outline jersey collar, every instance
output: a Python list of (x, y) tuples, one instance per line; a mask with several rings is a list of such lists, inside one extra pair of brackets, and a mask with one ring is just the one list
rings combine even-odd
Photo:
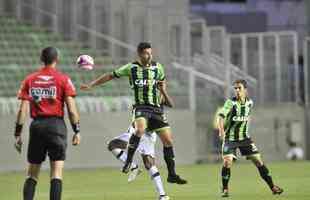
[(247, 97), (245, 97), (245, 102), (243, 103), (237, 99), (238, 98), (234, 96), (232, 99), (237, 102), (241, 104), (241, 105), (245, 105), (249, 100), (249, 98)]
[(50, 67), (42, 66), (40, 71), (45, 72), (54, 72), (58, 70), (54, 67)]
[(140, 63), (141, 62), (137, 60), (132, 63), (135, 64), (139, 66), (139, 67), (146, 68), (154, 68), (156, 66), (156, 62), (155, 61), (151, 61), (150, 66), (146, 67), (145, 67)]

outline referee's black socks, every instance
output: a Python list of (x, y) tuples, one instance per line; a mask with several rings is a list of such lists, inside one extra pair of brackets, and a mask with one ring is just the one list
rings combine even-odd
[(62, 181), (61, 179), (53, 178), (52, 180), (51, 178), (50, 187), (50, 200), (61, 200), (62, 186)]
[(267, 167), (264, 165), (260, 166), (257, 166), (259, 172), (261, 177), (262, 177), (271, 189), (272, 189), (274, 185), (273, 182), (272, 178)]
[(30, 177), (26, 179), (24, 184), (23, 191), (23, 199), (26, 200), (33, 200), (35, 192), (35, 190), (37, 182), (36, 180)]
[(164, 157), (164, 159), (166, 163), (168, 171), (168, 176), (176, 176), (175, 165), (174, 154), (173, 147), (171, 146), (169, 147), (164, 147), (163, 151)]

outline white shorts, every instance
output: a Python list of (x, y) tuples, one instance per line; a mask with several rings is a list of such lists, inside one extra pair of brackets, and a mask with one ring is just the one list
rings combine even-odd
[[(155, 132), (150, 133), (146, 132), (142, 137), (141, 139), (138, 147), (137, 150), (140, 154), (147, 155), (151, 156), (151, 157), (155, 158), (155, 147), (157, 136)], [(128, 143), (131, 136), (135, 131), (135, 130), (131, 125), (128, 130), (124, 133), (114, 138), (114, 139), (118, 139), (124, 141)]]

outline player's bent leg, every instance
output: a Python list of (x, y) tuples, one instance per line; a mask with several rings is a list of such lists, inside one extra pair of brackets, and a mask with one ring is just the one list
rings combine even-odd
[[(108, 150), (114, 155), (116, 159), (123, 163), (125, 163), (127, 158), (127, 154), (125, 150), (127, 149), (128, 142), (121, 139), (112, 139), (108, 144)], [(138, 166), (135, 162), (132, 162), (129, 176), (128, 181), (129, 182), (134, 181), (137, 176), (137, 175), (141, 173), (141, 171)], [(124, 134), (120, 136), (121, 138)]]
[(116, 158), (117, 159), (123, 163), (125, 163), (125, 162), (127, 158), (127, 153), (125, 151), (127, 148), (128, 142), (118, 139), (113, 139), (115, 140), (111, 140), (108, 144), (108, 149)]
[(125, 163), (126, 159), (127, 159), (127, 155), (125, 151), (127, 147), (128, 143), (128, 142), (117, 139), (114, 139), (108, 143), (108, 149), (116, 158), (117, 159), (123, 163)]
[(134, 135), (133, 133), (129, 140), (128, 151), (128, 153), (127, 158), (122, 170), (124, 173), (128, 173), (131, 167), (131, 166), (135, 152), (139, 145), (141, 137), (144, 133), (146, 128), (147, 128), (147, 122), (145, 118), (143, 117), (138, 117), (140, 118), (136, 118), (134, 124), (135, 122), (135, 129), (136, 131)]
[(247, 159), (251, 160), (253, 163), (257, 168), (262, 179), (267, 183), (273, 194), (279, 194), (283, 193), (283, 189), (275, 185), (274, 185), (272, 177), (267, 167), (263, 162), (259, 153), (258, 153), (256, 154), (255, 154), (247, 156)]
[(262, 160), (261, 155), (259, 153), (255, 153), (257, 154), (254, 154), (247, 156), (247, 159), (251, 160), (256, 167), (259, 167), (264, 165), (263, 161)]
[(142, 157), (145, 167), (149, 172), (150, 176), (154, 183), (156, 188), (156, 190), (159, 196), (159, 200), (168, 200), (170, 199), (166, 194), (164, 190), (163, 184), (161, 179), (159, 171), (155, 165), (155, 160), (152, 156), (148, 155), (142, 155)]
[(24, 183), (23, 192), (23, 199), (26, 200), (33, 200), (34, 198), (35, 190), (37, 183), (40, 171), (41, 165), (42, 164), (32, 164), (30, 162), (27, 171), (27, 177)]
[(234, 156), (233, 154), (223, 155), (223, 165), (221, 173), (222, 177), (222, 197), (228, 197), (229, 195), (228, 185), (231, 175), (231, 168), (233, 161)]
[(168, 176), (167, 180), (169, 183), (186, 184), (187, 182), (186, 180), (181, 178), (180, 176), (176, 174), (175, 166), (175, 162), (174, 158), (175, 158), (173, 146), (173, 140), (171, 130), (169, 127), (166, 127), (162, 128), (157, 130), (157, 131), (162, 142), (164, 147), (163, 148), (164, 159), (166, 163), (168, 171)]
[(63, 173), (64, 161), (60, 160), (58, 161), (51, 161), (50, 164), (51, 169), (50, 174), (50, 180), (51, 178), (50, 185), (50, 200), (59, 200), (61, 199), (62, 187), (62, 181)]
[(118, 139), (114, 139), (110, 141), (109, 141), (107, 146), (108, 150), (112, 152), (115, 149), (120, 149), (125, 150), (127, 148), (128, 142)]

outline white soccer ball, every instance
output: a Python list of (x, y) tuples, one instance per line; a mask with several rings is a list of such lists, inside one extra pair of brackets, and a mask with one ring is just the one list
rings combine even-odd
[(77, 63), (78, 68), (85, 70), (92, 70), (94, 66), (94, 60), (91, 56), (87, 55), (80, 55), (77, 59), (76, 63)]

